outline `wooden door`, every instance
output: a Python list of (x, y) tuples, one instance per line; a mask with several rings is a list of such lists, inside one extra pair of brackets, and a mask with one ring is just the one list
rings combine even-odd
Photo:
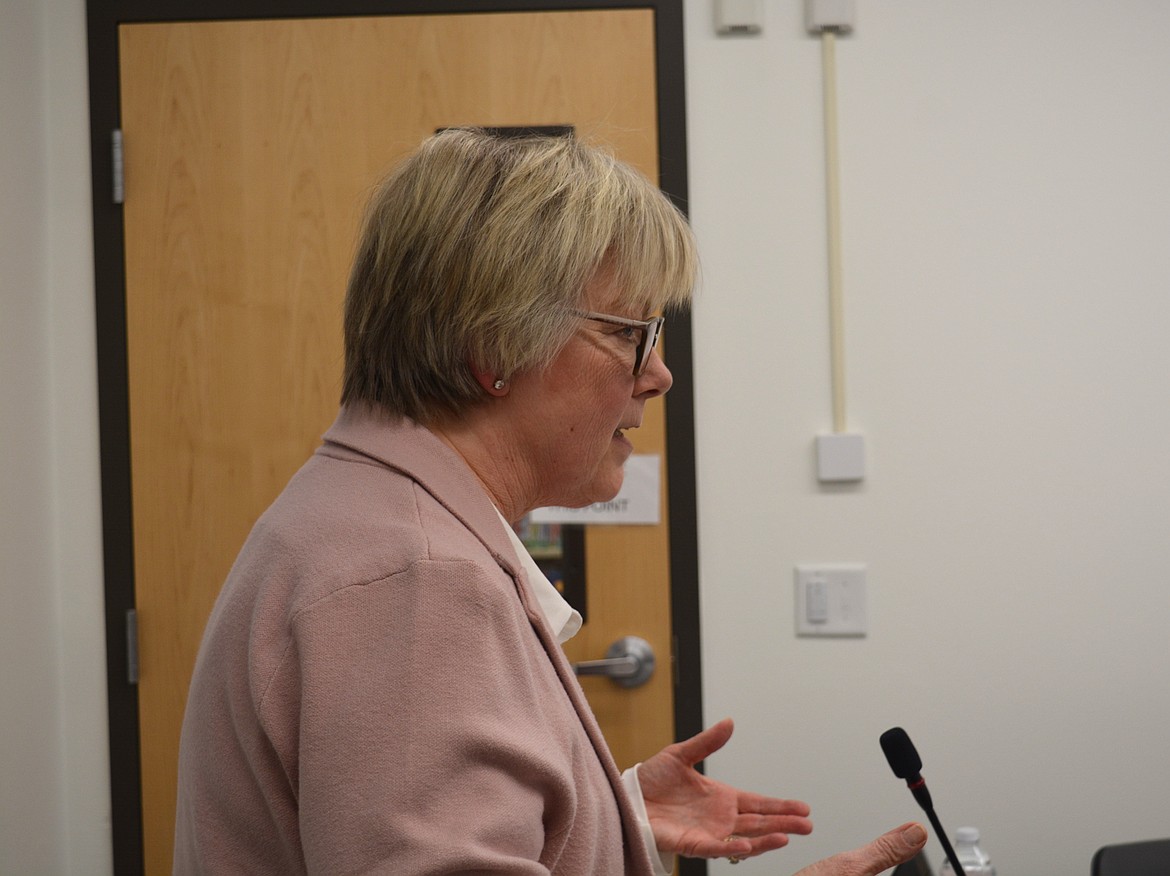
[[(125, 260), (134, 554), (140, 661), (139, 693), (144, 849), (147, 873), (170, 872), (177, 750), (185, 696), (201, 634), (214, 599), (251, 525), (316, 446), (336, 412), (342, 360), (340, 327), (343, 290), (366, 194), (389, 166), (440, 126), (570, 124), (583, 139), (604, 143), (655, 180), (658, 173), (653, 13), (649, 9), (365, 18), (127, 24), (120, 27), (120, 81), (125, 159)], [(567, 649), (574, 660), (601, 657), (611, 641), (633, 633), (650, 641), (661, 661), (657, 674), (645, 687), (626, 691), (603, 679), (584, 679), (587, 693), (622, 767), (642, 759), (673, 739), (668, 526), (592, 527), (587, 536), (588, 624)], [(662, 402), (650, 405), (635, 440), (638, 453), (666, 453)]]

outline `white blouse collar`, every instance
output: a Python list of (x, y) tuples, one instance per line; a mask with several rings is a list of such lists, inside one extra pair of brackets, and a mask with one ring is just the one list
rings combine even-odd
[(583, 621), (580, 613), (569, 605), (548, 579), (533, 559), (512, 527), (496, 509), (498, 514), (516, 550), (522, 566), (542, 613), (558, 641), (562, 645), (574, 636), (581, 628)]

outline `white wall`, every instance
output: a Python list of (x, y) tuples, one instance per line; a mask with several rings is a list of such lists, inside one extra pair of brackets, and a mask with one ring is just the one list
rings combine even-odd
[(111, 869), (95, 362), (84, 0), (0, 0), (0, 115), (4, 146), (0, 154), (0, 523), (0, 580), (4, 601), (0, 627), (0, 874), (101, 874)]
[[(850, 428), (866, 435), (870, 475), (857, 489), (820, 489), (813, 476), (811, 438), (830, 429), (820, 44), (802, 31), (802, 3), (768, 0), (764, 35), (746, 40), (715, 37), (708, 0), (687, 0), (691, 208), (705, 258), (705, 288), (695, 313), (703, 640), (707, 718), (737, 717), (737, 737), (712, 763), (713, 774), (810, 801), (818, 830), (783, 853), (781, 873), (922, 814), (886, 765), (876, 739), (899, 723), (916, 739), (944, 826), (978, 825), (1003, 875), (1087, 873), (1092, 850), (1104, 842), (1166, 835), (1170, 796), (1170, 320), (1170, 5), (1153, 2), (858, 1), (858, 29), (837, 45)], [(792, 566), (812, 561), (865, 561), (870, 579), (870, 636), (850, 642), (794, 638)]]
[[(1170, 238), (1170, 6), (1150, 0), (858, 2), (858, 33), (838, 43), (850, 426), (867, 436), (870, 475), (860, 488), (821, 490), (812, 476), (812, 436), (829, 428), (819, 44), (803, 34), (798, 0), (767, 0), (765, 35), (732, 41), (713, 36), (709, 0), (686, 0), (692, 210), (705, 258), (705, 286), (695, 314), (704, 649), (708, 717), (736, 716), (737, 737), (710, 765), (716, 776), (812, 802), (818, 831), (771, 858), (769, 872), (785, 872), (919, 815), (909, 795), (889, 773), (875, 740), (884, 728), (902, 723), (918, 742), (944, 823), (980, 825), (1004, 876), (1086, 873), (1092, 849), (1108, 841), (1166, 834), (1170, 798), (1170, 587), (1170, 454), (1166, 454)], [(0, 557), (5, 601), (0, 636), (0, 872), (101, 875), (110, 868), (83, 0), (0, 0), (0, 230)], [(870, 567), (870, 635), (862, 641), (798, 641), (792, 633), (792, 566), (805, 561), (863, 561)]]
[[(4, 604), (0, 642), (0, 703), (0, 734), (4, 781), (0, 786), (0, 855), (5, 869), (59, 871), (61, 858), (52, 841), (61, 832), (61, 794), (62, 754), (57, 731), (61, 722), (56, 698), (59, 670), (55, 642), (59, 634), (56, 585), (52, 568), (51, 462), (47, 442), (51, 430), (48, 369), (49, 306), (44, 299), (45, 275), (46, 172), (43, 159), (45, 87), (40, 74), (23, 78), (29, 68), (41, 73), (42, 59), (38, 49), (38, 10), (31, 4), (4, 6), (0, 34), (0, 116), (5, 120), (6, 148), (0, 176), (0, 245), (3, 256), (0, 272), (0, 419), (2, 528)], [(45, 826), (30, 838), (25, 832), (30, 824)]]

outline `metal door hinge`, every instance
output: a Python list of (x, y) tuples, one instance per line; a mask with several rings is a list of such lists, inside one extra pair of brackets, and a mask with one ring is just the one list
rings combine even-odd
[(112, 196), (114, 204), (123, 204), (125, 192), (124, 185), (123, 138), (122, 129), (115, 129), (112, 133)]
[(135, 685), (139, 682), (138, 644), (138, 637), (136, 609), (127, 609), (126, 614), (127, 675), (128, 684)]

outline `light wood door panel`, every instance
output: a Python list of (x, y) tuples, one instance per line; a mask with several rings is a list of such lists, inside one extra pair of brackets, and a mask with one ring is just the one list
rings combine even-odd
[[(122, 25), (120, 33), (122, 123), (126, 158), (125, 243), (134, 546), (141, 674), (139, 687), (145, 854), (148, 874), (170, 871), (178, 739), (186, 692), (201, 633), (215, 597), (251, 525), (315, 447), (336, 412), (341, 370), (340, 306), (365, 196), (388, 168), (437, 128), (452, 125), (571, 124), (585, 140), (604, 143), (653, 178), (657, 175), (654, 21), (650, 10), (602, 11)], [(667, 521), (657, 526), (592, 527), (587, 535), (588, 624), (566, 649), (574, 660), (600, 657), (611, 642), (628, 634), (649, 639), (659, 656), (659, 672), (646, 687), (624, 691), (604, 679), (584, 679), (586, 690), (622, 766), (641, 760), (673, 738)], [(665, 454), (664, 411), (660, 402), (647, 407), (644, 425), (634, 436), (637, 452)]]

